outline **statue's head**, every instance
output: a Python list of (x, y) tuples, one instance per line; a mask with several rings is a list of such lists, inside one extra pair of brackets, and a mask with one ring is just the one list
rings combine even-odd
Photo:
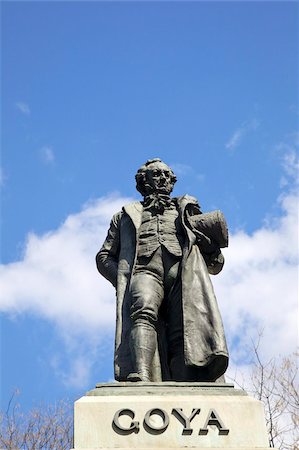
[(136, 188), (143, 196), (148, 195), (154, 192), (162, 194), (170, 194), (177, 179), (171, 168), (160, 159), (156, 158), (154, 159), (148, 160), (145, 164), (140, 167), (135, 177), (136, 181)]

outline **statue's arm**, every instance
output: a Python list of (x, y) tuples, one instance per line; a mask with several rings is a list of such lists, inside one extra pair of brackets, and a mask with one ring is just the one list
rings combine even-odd
[(198, 229), (199, 218), (202, 213), (198, 204), (193, 204), (186, 210), (187, 218), (187, 223), (192, 231), (196, 236), (196, 242), (203, 257), (206, 263), (209, 273), (215, 275), (219, 273), (222, 269), (224, 264), (224, 257), (222, 253), (219, 245), (212, 239)]
[(120, 235), (119, 231), (120, 225), (120, 221), (122, 213), (121, 212), (114, 215), (111, 221), (107, 236), (104, 243), (102, 247), (96, 256), (96, 262), (98, 271), (109, 281), (110, 281), (115, 288), (117, 283), (118, 261), (119, 253)]

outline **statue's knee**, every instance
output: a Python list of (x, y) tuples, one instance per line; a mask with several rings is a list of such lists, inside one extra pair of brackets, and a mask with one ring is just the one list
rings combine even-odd
[(150, 309), (145, 307), (140, 309), (135, 310), (131, 310), (131, 318), (133, 322), (133, 323), (137, 324), (139, 323), (148, 324), (152, 326), (154, 326), (157, 321), (157, 319), (158, 313), (152, 309)]

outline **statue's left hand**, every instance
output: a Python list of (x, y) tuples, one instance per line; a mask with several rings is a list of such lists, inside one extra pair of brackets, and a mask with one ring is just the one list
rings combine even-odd
[(224, 264), (224, 257), (220, 250), (219, 250), (209, 255), (205, 255), (205, 258), (209, 273), (215, 275), (219, 273), (222, 269)]

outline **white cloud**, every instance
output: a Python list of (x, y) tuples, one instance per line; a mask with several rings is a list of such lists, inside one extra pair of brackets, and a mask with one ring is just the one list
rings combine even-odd
[(294, 351), (297, 344), (298, 298), (298, 280), (298, 214), (299, 210), (298, 197), (298, 157), (296, 153), (297, 139), (292, 138), (293, 144), (283, 148), (287, 151), (283, 156), (282, 163), (288, 190), (281, 194), (277, 201), (281, 214), (276, 217), (267, 217), (262, 227), (250, 235), (243, 231), (239, 231), (231, 236), (229, 248), (225, 250), (226, 262), (223, 272), (216, 277), (214, 284), (221, 300), (221, 305), (233, 352), (232, 366), (241, 362), (243, 364), (252, 340), (256, 340), (259, 332), (263, 329), (263, 338), (261, 342), (261, 349), (264, 358), (269, 359), (276, 355), (287, 355)]
[(23, 256), (20, 261), (0, 266), (1, 293), (0, 302), (1, 311), (13, 314), (18, 314), (28, 311), (33, 312), (52, 320), (66, 329), (76, 329), (78, 333), (87, 328), (110, 327), (114, 311), (114, 296), (113, 291), (108, 282), (98, 275), (95, 264), (95, 255), (105, 238), (109, 221), (113, 213), (117, 211), (127, 199), (115, 197), (108, 197), (88, 203), (79, 214), (70, 215), (58, 229), (39, 236), (33, 233), (29, 234), (26, 242)]
[(213, 279), (230, 343), (233, 363), (237, 364), (247, 359), (248, 346), (257, 336), (259, 330), (264, 329), (264, 337), (261, 343), (264, 357), (269, 358), (277, 354), (286, 354), (292, 352), (296, 344), (297, 334), (298, 262), (298, 203), (296, 194), (290, 193), (280, 199), (283, 215), (278, 218), (273, 218), (273, 226), (264, 226), (250, 236), (242, 230), (231, 236), (229, 248), (225, 251), (226, 263), (222, 273)]
[(227, 149), (231, 149), (236, 147), (239, 144), (242, 137), (245, 131), (245, 129), (243, 128), (238, 128), (233, 134), (225, 145)]
[(43, 146), (40, 150), (40, 154), (42, 161), (46, 164), (51, 164), (54, 162), (55, 158), (55, 156), (53, 150), (51, 146)]
[(233, 150), (240, 145), (241, 141), (245, 135), (252, 131), (256, 130), (259, 126), (259, 121), (256, 119), (252, 119), (251, 121), (247, 121), (242, 124), (239, 128), (235, 130), (225, 145), (226, 149), (233, 151), (231, 150)]
[[(111, 285), (97, 273), (94, 256), (105, 238), (111, 215), (131, 200), (117, 196), (98, 199), (85, 205), (80, 213), (69, 216), (59, 228), (40, 236), (33, 233), (28, 235), (22, 258), (17, 262), (0, 266), (0, 312), (13, 316), (29, 312), (52, 322), (60, 333), (65, 348), (51, 358), (51, 367), (63, 382), (79, 387), (86, 387), (93, 363), (102, 355), (105, 362), (107, 342), (111, 343), (115, 322), (115, 292)], [(226, 263), (223, 270), (213, 281), (224, 321), (232, 359), (232, 366), (246, 363), (248, 346), (260, 328), (264, 328), (264, 337), (261, 350), (266, 358), (276, 353), (286, 354), (292, 351), (296, 341), (297, 291), (298, 206), (296, 193), (290, 190), (278, 199), (282, 213), (250, 235), (244, 231), (238, 231), (230, 236), (230, 247), (225, 251)], [(289, 157), (288, 164), (294, 166), (298, 162)], [(65, 368), (65, 360), (69, 367)]]
[(30, 115), (31, 112), (30, 109), (29, 105), (27, 103), (20, 101), (18, 103), (17, 101), (15, 105), (18, 110), (22, 113), (26, 115)]
[(89, 369), (98, 357), (99, 345), (103, 345), (107, 336), (113, 334), (115, 311), (115, 291), (106, 280), (97, 273), (95, 262), (95, 255), (105, 239), (108, 225), (112, 215), (131, 200), (117, 196), (113, 196), (96, 200), (85, 205), (80, 213), (69, 216), (59, 228), (40, 236), (30, 232), (24, 247), (24, 253), (20, 261), (0, 266), (0, 311), (12, 317), (29, 312), (51, 322), (56, 326), (64, 344), (63, 357), (55, 354), (56, 364), (52, 363), (52, 368), (63, 381), (77, 385), (85, 379), (87, 383), (88, 369), (83, 375), (79, 362), (85, 361), (84, 366)]

